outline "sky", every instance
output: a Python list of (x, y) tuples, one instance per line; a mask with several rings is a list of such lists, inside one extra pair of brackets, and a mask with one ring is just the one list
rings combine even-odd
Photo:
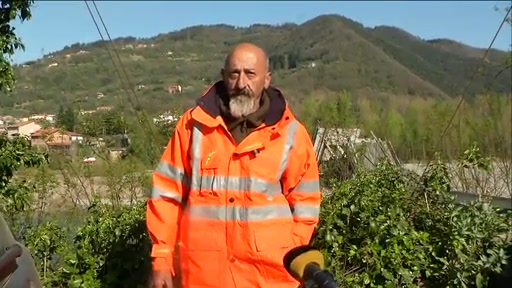
[[(485, 48), (489, 45), (505, 14), (505, 11), (495, 11), (494, 6), (505, 8), (510, 1), (389, 1), (284, 1), (210, 1), (206, 2), (154, 1), (95, 1), (112, 38), (130, 36), (146, 38), (200, 24), (206, 25), (223, 23), (238, 26), (248, 26), (255, 23), (276, 24), (290, 22), (301, 23), (323, 14), (340, 14), (369, 27), (384, 25), (399, 27), (423, 39), (448, 38), (477, 47)], [(13, 58), (14, 63), (21, 63), (39, 58), (46, 54), (62, 49), (64, 46), (79, 42), (83, 44), (101, 39), (83, 1), (36, 1), (32, 19), (23, 23), (15, 23), (17, 35), (21, 37), (25, 45), (25, 51), (18, 51)], [(494, 48), (510, 51), (512, 34), (510, 25), (506, 25), (495, 42)]]

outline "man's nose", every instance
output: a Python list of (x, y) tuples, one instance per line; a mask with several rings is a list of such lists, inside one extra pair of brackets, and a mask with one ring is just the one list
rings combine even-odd
[(237, 89), (241, 90), (245, 89), (248, 83), (247, 79), (244, 74), (240, 74), (240, 75), (237, 82)]

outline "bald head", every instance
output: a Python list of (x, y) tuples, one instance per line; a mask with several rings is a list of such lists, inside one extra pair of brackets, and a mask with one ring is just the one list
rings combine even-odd
[(265, 72), (269, 70), (269, 60), (266, 52), (261, 48), (253, 44), (249, 43), (241, 43), (232, 48), (226, 57), (224, 65), (224, 70), (228, 66), (233, 58), (240, 57), (244, 57), (251, 56), (260, 64), (264, 65)]
[(266, 53), (262, 48), (250, 43), (242, 43), (237, 45), (230, 51), (225, 60), (224, 68), (221, 70), (222, 78), (231, 99), (230, 106), (231, 112), (233, 116), (238, 118), (249, 114), (255, 111), (259, 108), (259, 101), (264, 90), (269, 87), (271, 79), (271, 74), (269, 71), (269, 61)]

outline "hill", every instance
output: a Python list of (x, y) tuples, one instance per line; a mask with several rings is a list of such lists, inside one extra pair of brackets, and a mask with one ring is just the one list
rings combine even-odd
[[(101, 41), (85, 44), (77, 43), (37, 60), (25, 63), (16, 67), (18, 83), (13, 95), (0, 97), (1, 113), (23, 114), (56, 112), (60, 104), (79, 103), (83, 110), (110, 105), (130, 105), (126, 100), (127, 95), (112, 62), (120, 58), (131, 81), (122, 80), (131, 89), (136, 90), (140, 103), (133, 104), (154, 113), (175, 108), (189, 107), (208, 85), (218, 79), (224, 55), (233, 44), (244, 41), (250, 41), (260, 45), (268, 51), (274, 76), (274, 82), (285, 90), (292, 104), (297, 107), (306, 98), (321, 92), (335, 92), (345, 89), (355, 94), (378, 95), (419, 95), (425, 97), (449, 97), (458, 95), (479, 63), (485, 50), (468, 46), (448, 39), (423, 40), (399, 28), (384, 26), (369, 28), (340, 15), (322, 15), (299, 25), (290, 23), (277, 26), (258, 24), (242, 28), (225, 25), (195, 26), (145, 39), (121, 38), (114, 40), (116, 50), (112, 50), (109, 42)], [(487, 89), (493, 92), (510, 93), (512, 76), (510, 70), (493, 79), (503, 67), (508, 54), (504, 51), (492, 50), (487, 58), (485, 70), (475, 80), (470, 90), (471, 95)], [(181, 85), (182, 93), (170, 95), (167, 89), (169, 85)]]

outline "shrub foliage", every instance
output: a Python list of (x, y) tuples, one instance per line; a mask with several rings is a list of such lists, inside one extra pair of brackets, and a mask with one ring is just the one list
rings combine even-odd
[[(445, 167), (442, 163), (433, 164), (422, 177), (408, 173), (393, 165), (384, 162), (371, 171), (356, 174), (352, 179), (330, 185), (329, 195), (325, 196), (322, 205), (321, 220), (312, 243), (322, 250), (328, 261), (330, 269), (346, 287), (486, 287), (491, 273), (499, 273), (507, 260), (506, 250), (509, 245), (511, 215), (500, 213), (484, 201), (458, 205), (451, 194)], [(150, 244), (144, 223), (145, 216), (144, 201), (132, 207), (98, 203), (91, 207), (78, 229), (62, 230), (57, 222), (49, 221), (31, 228), (25, 235), (25, 241), (36, 259), (47, 287), (144, 287), (150, 266), (149, 255)]]
[(484, 202), (477, 202), (466, 204), (457, 204), (450, 190), (448, 175), (443, 163), (437, 163), (429, 168), (423, 177), (409, 174), (395, 166), (384, 162), (372, 171), (358, 174), (353, 178), (341, 184), (333, 184), (331, 188), (332, 192), (324, 198), (321, 213), (321, 221), (313, 243), (322, 249), (335, 276), (348, 287), (485, 287), (491, 273), (499, 273), (507, 259), (505, 252), (510, 234), (510, 215), (497, 213), (496, 209)]

